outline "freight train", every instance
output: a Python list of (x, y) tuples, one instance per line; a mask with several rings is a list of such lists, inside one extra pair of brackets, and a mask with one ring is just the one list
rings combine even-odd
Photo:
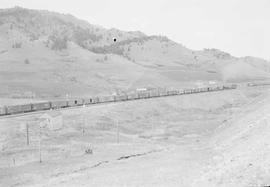
[(191, 94), (204, 92), (219, 91), (229, 89), (236, 89), (238, 85), (233, 84), (229, 85), (226, 85), (210, 87), (199, 88), (189, 89), (175, 90), (157, 89), (146, 91), (148, 90), (129, 94), (114, 95), (108, 96), (99, 96), (87, 98), (68, 100), (51, 101), (45, 102), (19, 105), (7, 106), (0, 106), (0, 116), (7, 115), (11, 115), (15, 114), (26, 113), (45, 110), (58, 109), (70, 107), (80, 106), (87, 105), (102, 103), (117, 102), (130, 100), (143, 99), (158, 97), (172, 96), (175, 95)]

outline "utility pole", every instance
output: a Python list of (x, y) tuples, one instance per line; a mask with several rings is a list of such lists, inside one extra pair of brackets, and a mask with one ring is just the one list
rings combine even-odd
[(27, 146), (29, 146), (29, 125), (30, 124), (26, 123), (26, 132), (27, 142)]
[(154, 132), (154, 123), (152, 123), (151, 126), (151, 132), (153, 138)]
[(83, 126), (82, 129), (83, 127), (82, 132), (83, 136), (85, 132), (86, 120), (85, 107), (85, 105), (83, 105), (83, 109), (82, 113), (83, 117)]
[(41, 125), (39, 125), (39, 162), (41, 163), (42, 162), (41, 153)]
[(119, 122), (120, 121), (116, 120), (117, 134), (117, 143), (119, 143)]

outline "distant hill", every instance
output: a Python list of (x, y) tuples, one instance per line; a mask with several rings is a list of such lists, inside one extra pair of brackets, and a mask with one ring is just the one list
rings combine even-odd
[(233, 82), (270, 79), (270, 62), (252, 57), (236, 58), (225, 52), (215, 49), (207, 49), (200, 51), (191, 50), (163, 36), (148, 36), (139, 31), (131, 32), (126, 32), (115, 29), (106, 29), (76, 18), (71, 15), (62, 14), (41, 10), (32, 10), (17, 7), (9, 9), (0, 9), (0, 84), (1, 88), (0, 97), (19, 97), (56, 98), (82, 96), (99, 93), (110, 94), (134, 89), (138, 87), (178, 87), (197, 86), (214, 82)]

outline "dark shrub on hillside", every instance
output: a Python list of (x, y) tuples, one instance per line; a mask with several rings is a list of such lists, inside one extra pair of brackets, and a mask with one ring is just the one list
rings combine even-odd
[(60, 50), (67, 49), (67, 47), (68, 37), (66, 36), (61, 36), (57, 33), (53, 33), (48, 39), (52, 42), (51, 47), (51, 49), (56, 50)]
[(89, 29), (84, 29), (80, 27), (77, 27), (74, 32), (73, 35), (73, 39), (75, 43), (76, 43), (82, 47), (87, 48), (87, 43), (88, 45), (89, 41), (94, 42), (96, 42), (102, 39), (102, 35), (96, 35), (92, 33)]

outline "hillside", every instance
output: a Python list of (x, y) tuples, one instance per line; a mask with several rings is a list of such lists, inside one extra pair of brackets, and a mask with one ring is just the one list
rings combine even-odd
[[(132, 90), (139, 87), (183, 87), (203, 85), (212, 82), (235, 82), (259, 80), (264, 80), (270, 78), (270, 63), (265, 60), (251, 57), (237, 58), (227, 53), (214, 49), (206, 49), (202, 51), (191, 50), (163, 36), (148, 36), (138, 31), (134, 32), (126, 32), (115, 29), (106, 29), (68, 15), (40, 10), (32, 10), (17, 7), (13, 8), (0, 10), (0, 84), (1, 88), (0, 97), (50, 99), (55, 98), (85, 96), (98, 93), (109, 94)], [(113, 38), (118, 40), (114, 43)]]

